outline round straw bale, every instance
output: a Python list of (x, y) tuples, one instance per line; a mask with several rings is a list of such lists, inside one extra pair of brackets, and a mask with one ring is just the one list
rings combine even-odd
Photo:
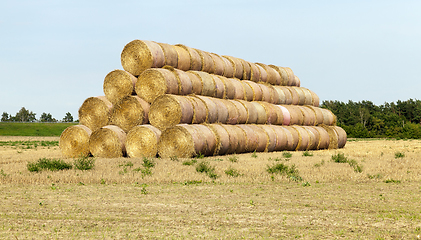
[(165, 61), (165, 57), (161, 47), (157, 43), (150, 41), (134, 40), (126, 44), (121, 54), (121, 62), (123, 69), (129, 72), (133, 75), (136, 76), (140, 75), (143, 71), (149, 68), (159, 68), (164, 66)]
[(294, 84), (296, 84), (294, 86), (300, 87), (301, 86), (301, 82), (299, 78), (295, 75), (294, 74), (295, 80)]
[(202, 67), (202, 61), (201, 57), (197, 51), (192, 48), (189, 47), (181, 44), (178, 44), (174, 45), (183, 48), (189, 53), (190, 59), (190, 66), (189, 68), (190, 70), (201, 71)]
[(290, 124), (288, 125), (303, 125), (304, 118), (302, 113), (298, 106), (292, 105), (283, 105), (288, 111), (290, 115)]
[(310, 137), (310, 142), (308, 147), (307, 150), (317, 150), (320, 143), (320, 134), (318, 130), (313, 126), (303, 126), (305, 130), (307, 130)]
[(259, 83), (259, 87), (261, 88), (262, 94), (262, 101), (269, 102), (271, 102), (271, 96), (273, 95), (271, 91), (272, 91), (270, 87), (269, 89), (269, 85), (263, 83)]
[(178, 66), (178, 54), (174, 46), (166, 43), (158, 43), (162, 49), (164, 53), (165, 61), (164, 65), (166, 65), (174, 67), (174, 68)]
[(213, 77), (215, 85), (215, 96), (213, 96), (217, 98), (224, 99), (226, 97), (225, 90), (225, 85), (222, 79), (217, 75), (211, 74), (211, 77)]
[(159, 139), (158, 144), (158, 153), (160, 157), (165, 158), (176, 157), (185, 158), (189, 158), (194, 156), (203, 149), (205, 145), (205, 141), (203, 139), (196, 137), (199, 135), (196, 129), (190, 125), (178, 125), (167, 129), (163, 131)]
[(233, 125), (239, 123), (239, 111), (235, 104), (234, 105), (233, 100), (223, 100), (223, 102), (227, 108), (228, 110), (228, 118), (226, 124), (231, 124)]
[(83, 125), (75, 125), (67, 127), (61, 134), (59, 141), (59, 147), (62, 153), (66, 157), (71, 158), (86, 157), (90, 155), (89, 146), (89, 139), (92, 132), (89, 128)]
[(223, 123), (227, 123), (227, 122), (229, 115), (228, 109), (224, 103), (225, 100), (216, 98), (210, 98), (215, 104), (217, 111), (217, 118), (216, 122)]
[(214, 132), (206, 125), (200, 124), (196, 124), (198, 125), (195, 125), (199, 132), (199, 137), (203, 138), (206, 142), (206, 146), (203, 152), (202, 153), (203, 155), (208, 156), (214, 155), (215, 152), (217, 147), (217, 138)]
[(214, 100), (213, 102), (213, 98), (204, 96), (197, 95), (196, 97), (201, 100), (205, 104), (207, 112), (206, 121), (204, 122), (209, 123), (214, 123), (218, 121), (218, 109), (216, 104)]
[(224, 82), (225, 92), (225, 98), (228, 99), (235, 99), (235, 88), (233, 83), (232, 82), (237, 80), (233, 80), (232, 78), (228, 78), (221, 76), (218, 77), (222, 80), (223, 84)]
[(273, 85), (268, 85), (269, 90), (270, 94), (270, 99), (269, 103), (276, 104), (280, 104), (281, 101), (277, 91), (275, 89)]
[(288, 141), (286, 150), (291, 151), (296, 150), (296, 148), (298, 144), (299, 138), (298, 131), (290, 126), (282, 126), (287, 136)]
[(267, 118), (266, 123), (267, 124), (277, 124), (278, 114), (275, 107), (274, 107), (275, 105), (266, 102), (260, 101), (256, 103), (258, 103), (265, 109)]
[(288, 86), (294, 86), (295, 78), (295, 76), (291, 68), (287, 67), (284, 68), (286, 69), (288, 76)]
[(329, 135), (325, 128), (318, 126), (312, 127), (315, 129), (319, 132), (320, 138), (319, 144), (317, 148), (318, 149), (328, 149), (330, 141), (329, 139)]
[(240, 80), (238, 79), (232, 78), (231, 81), (232, 85), (233, 84), (235, 91), (235, 95), (234, 99), (240, 99), (245, 100), (245, 92), (244, 87)]
[(192, 123), (193, 116), (194, 110), (193, 106), (191, 102), (187, 97), (183, 96), (173, 95), (167, 94), (159, 97), (155, 99), (155, 100), (151, 105), (149, 113), (149, 119), (151, 124), (156, 127), (162, 131), (169, 127), (175, 126), (180, 123)]
[(230, 136), (226, 129), (220, 124), (210, 124), (208, 125), (207, 125), (213, 132), (216, 137), (216, 146), (215, 151), (212, 155), (224, 155), (228, 153), (230, 146)]
[[(252, 81), (248, 80), (243, 80), (242, 83), (244, 84), (248, 84), (250, 87), (253, 93), (253, 99), (248, 101), (262, 101), (263, 95), (262, 90), (258, 84)], [(246, 92), (247, 94), (247, 91)]]
[(251, 128), (252, 128), (257, 136), (258, 140), (257, 141), (257, 147), (255, 151), (258, 152), (266, 152), (269, 144), (269, 137), (267, 132), (263, 129), (256, 125), (250, 124), (252, 125), (247, 125)]
[(328, 126), (323, 124), (324, 125), (319, 125), (323, 128), (328, 132), (329, 138), (329, 144), (328, 149), (338, 149), (338, 144), (339, 138), (337, 133), (332, 126)]
[(96, 97), (90, 97), (85, 100), (81, 106), (78, 111), (79, 123), (86, 126), (93, 131), (94, 131), (104, 126), (108, 125), (109, 122), (110, 112), (113, 105), (105, 96), (98, 96)]
[(323, 124), (331, 126), (336, 124), (335, 119), (336, 121), (336, 116), (328, 109), (320, 108), (321, 112), (322, 110), (323, 116)]
[(289, 87), (297, 93), (299, 101), (298, 99), (298, 105), (304, 105), (306, 102), (306, 98), (305, 94), (302, 89), (298, 87), (292, 86), (293, 87)]
[(214, 64), (214, 70), (212, 71), (214, 75), (215, 74), (221, 76), (223, 76), (225, 69), (225, 63), (221, 56), (217, 54), (213, 53), (209, 53), (213, 60)]
[(280, 81), (280, 84), (277, 85), (286, 86), (288, 83), (288, 74), (285, 68), (273, 65), (270, 65), (268, 66), (276, 70), (280, 78), (281, 79), (277, 81)]
[(178, 94), (179, 90), (179, 86), (177, 78), (175, 74), (171, 71), (167, 69), (159, 68), (151, 68), (153, 69), (148, 69), (141, 73), (141, 75), (139, 76), (135, 87), (137, 95), (149, 103), (151, 103), (158, 97), (165, 94)]
[(304, 106), (297, 106), (300, 110), (302, 113), (303, 117), (303, 121), (302, 125), (307, 126), (314, 126), (316, 122), (316, 116), (314, 112), (308, 108)]
[(310, 104), (316, 107), (319, 107), (319, 104), (320, 100), (317, 94), (314, 92), (313, 91), (309, 90), (312, 96), (312, 104)]
[(255, 106), (255, 105), (250, 102), (242, 100), (235, 100), (238, 101), (243, 105), (247, 112), (247, 119), (246, 124), (253, 124), (257, 123), (258, 113), (257, 115), (257, 110)]
[(130, 73), (126, 71), (122, 70), (114, 70), (107, 74), (104, 80), (103, 86), (103, 90), (107, 98), (110, 102), (114, 104), (124, 97), (130, 95), (135, 94), (135, 86), (137, 78)]
[(250, 66), (251, 72), (250, 81), (256, 82), (256, 83), (260, 82), (260, 71), (258, 67), (255, 63), (249, 62), (248, 63)]
[(191, 102), (193, 106), (193, 114), (192, 123), (195, 124), (202, 123), (206, 122), (206, 119), (208, 114), (208, 110), (206, 104), (205, 106), (205, 102), (198, 98), (194, 96), (186, 96)]
[(316, 118), (315, 125), (323, 124), (324, 123), (324, 119), (323, 110), (322, 112), (321, 108), (312, 106), (310, 105), (308, 105), (304, 106), (310, 109), (314, 112)]
[(244, 91), (245, 95), (244, 96), (244, 100), (249, 101), (253, 101), (254, 95), (254, 93), (252, 87), (246, 82), (245, 81), (241, 81), (241, 83), (243, 86)]
[(113, 158), (123, 157), (126, 153), (125, 145), (126, 137), (126, 133), (120, 128), (116, 126), (112, 125), (107, 125), (97, 130), (92, 132), (89, 141), (89, 149), (91, 153), (94, 157)]
[(128, 156), (133, 158), (138, 157), (147, 157), (147, 158), (156, 156), (158, 151), (158, 142), (161, 135), (161, 131), (155, 127), (151, 125), (138, 125), (131, 129), (127, 134), (126, 143), (125, 143), (127, 154)]
[(222, 56), (225, 58), (229, 60), (232, 64), (234, 69), (234, 73), (233, 77), (240, 79), (242, 79), (243, 75), (243, 66), (241, 60), (235, 57), (229, 56)]
[(256, 65), (259, 70), (260, 75), (259, 80), (259, 82), (266, 83), (268, 83), (268, 75), (266, 69), (260, 65), (258, 64), (260, 63), (256, 63)]
[(264, 69), (265, 69), (267, 76), (267, 81), (264, 82), (266, 82), (273, 85), (280, 85), (282, 80), (281, 77), (275, 69), (265, 64), (261, 63), (255, 63), (259, 65)]
[(132, 128), (138, 125), (149, 123), (148, 114), (150, 108), (150, 104), (145, 101), (137, 96), (127, 96), (121, 100), (116, 104), (115, 104), (111, 110), (110, 117), (110, 124), (115, 125), (127, 132)]
[(300, 87), (300, 88), (303, 92), (305, 96), (305, 101), (303, 105), (312, 105), (313, 103), (312, 96), (310, 90), (306, 88)]
[(233, 78), (234, 77), (235, 69), (233, 64), (229, 59), (222, 56), (221, 57), (224, 63), (224, 72), (222, 76), (229, 78)]
[(208, 52), (197, 49), (193, 49), (197, 51), (200, 56), (202, 63), (202, 67), (201, 71), (209, 73), (213, 73), (214, 69), (215, 68), (213, 59), (209, 53)]
[(187, 49), (176, 45), (174, 47), (177, 53), (178, 57), (178, 59), (177, 68), (181, 70), (186, 71), (190, 70), (190, 64), (191, 66), (190, 59), (190, 55)]
[(200, 95), (202, 92), (202, 83), (201, 79), (198, 75), (193, 73), (194, 72), (186, 71), (188, 72), (184, 72), (189, 76), (192, 86), (192, 93), (198, 95)]
[(292, 100), (291, 104), (294, 105), (298, 105), (300, 100), (299, 96), (296, 90), (293, 88), (289, 86), (285, 86), (284, 88), (288, 89), (290, 91), (292, 98)]
[(276, 113), (277, 117), (277, 118), (276, 122), (272, 123), (275, 125), (283, 125), (284, 121), (283, 116), (284, 118), (284, 113), (280, 105), (277, 105), (271, 104), (271, 108), (272, 107), (274, 112)]
[(266, 132), (268, 139), (268, 143), (265, 150), (263, 151), (268, 152), (272, 152), (275, 150), (277, 142), (277, 138), (275, 130), (270, 126), (272, 125), (255, 125), (261, 128)]
[(244, 153), (248, 151), (246, 151), (247, 143), (247, 137), (246, 133), (242, 128), (238, 127), (240, 125), (232, 125), (232, 128), (234, 128), (234, 132), (235, 132), (237, 136), (238, 142), (237, 149), (236, 147), (235, 153)]
[(247, 110), (243, 104), (236, 100), (226, 100), (233, 103), (237, 109), (238, 113), (237, 124), (245, 124), (247, 121), (248, 117)]
[[(283, 86), (279, 86), (277, 87), (278, 91), (280, 92), (279, 89), (280, 90), (284, 93), (285, 97), (285, 104), (287, 105), (291, 105), (292, 103), (292, 96), (291, 91), (288, 90), (287, 87)], [(279, 93), (277, 94), (282, 95)]]
[(202, 83), (202, 91), (201, 95), (206, 96), (214, 97), (216, 91), (215, 82), (212, 76), (208, 73), (201, 71), (189, 71), (195, 74), (201, 79)]
[(253, 125), (246, 125), (243, 124), (239, 125), (235, 125), (237, 126), (243, 130), (245, 134), (246, 143), (245, 144), (245, 151), (243, 152), (252, 152), (257, 151), (257, 149), (259, 145), (259, 137), (255, 129), (251, 127)]
[[(278, 121), (279, 125), (285, 125), (286, 126), (290, 125), (291, 117), (289, 112), (288, 109), (283, 106), (279, 105), (275, 105), (280, 108), (283, 114), (283, 116), (282, 120), (283, 120), (282, 124)], [(278, 118), (279, 120), (279, 117)]]
[[(225, 130), (228, 134), (229, 138), (228, 137), (229, 143), (229, 144), (226, 154), (239, 153), (241, 152), (237, 152), (237, 148), (239, 144), (239, 138), (243, 138), (243, 141), (245, 141), (245, 134), (242, 129), (234, 125), (225, 125), (221, 124), (220, 126), (225, 129)], [(239, 131), (241, 131), (241, 135), (238, 134)]]
[(250, 80), (251, 76), (251, 68), (248, 62), (242, 59), (238, 59), (241, 61), (243, 68), (243, 75), (241, 79), (246, 80)]
[(299, 139), (298, 144), (296, 148), (297, 151), (302, 151), (307, 150), (308, 147), (310, 142), (310, 136), (306, 130), (301, 126), (294, 125), (296, 126), (290, 126), (293, 128), (296, 130), (297, 130), (299, 136), (298, 141)]
[(347, 135), (346, 131), (342, 128), (338, 126), (333, 126), (333, 128), (336, 132), (338, 136), (338, 148), (342, 148), (346, 145), (347, 139)]
[(273, 87), (277, 93), (278, 97), (278, 103), (276, 104), (286, 104), (286, 97), (284, 91), (283, 91), (281, 86), (273, 86)]
[(259, 103), (261, 102), (250, 102), (255, 106), (257, 113), (257, 117), (256, 124), (266, 124), (268, 119), (267, 113), (265, 108)]
[[(279, 126), (269, 125), (268, 126), (272, 128), (276, 135), (276, 143), (275, 147), (273, 151), (282, 151), (287, 149), (288, 147), (288, 137), (285, 129)], [(292, 142), (292, 135), (288, 132), (291, 139)]]
[(181, 95), (188, 95), (192, 93), (192, 83), (188, 74), (185, 72), (181, 70), (174, 68), (170, 66), (165, 66), (162, 68), (170, 70), (176, 76), (178, 84), (178, 94)]

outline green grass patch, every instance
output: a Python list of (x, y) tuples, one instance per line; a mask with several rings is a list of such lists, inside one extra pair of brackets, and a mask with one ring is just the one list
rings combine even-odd
[(73, 165), (74, 163), (74, 167), (79, 170), (89, 170), (93, 168), (95, 164), (95, 158), (85, 157), (80, 157), (82, 158), (75, 159)]
[(59, 146), (59, 141), (0, 141), (0, 146), (10, 146), (15, 148), (24, 149), (35, 149), (40, 146), (43, 147), (52, 147)]
[(60, 136), (63, 130), (70, 126), (78, 124), (76, 123), (31, 123), (9, 122), (0, 122), (0, 136)]
[(72, 168), (72, 164), (68, 163), (67, 164), (64, 160), (58, 159), (57, 159), (40, 158), (37, 162), (31, 162), (27, 164), (27, 169), (31, 172), (39, 172), (43, 170), (57, 171), (62, 170), (67, 170)]
[(355, 172), (360, 173), (363, 171), (363, 167), (357, 163), (357, 161), (353, 159), (349, 159), (342, 153), (337, 153), (339, 154), (332, 155), (331, 159), (336, 163), (347, 163), (353, 168)]
[(239, 171), (231, 167), (229, 167), (226, 171), (225, 169), (225, 174), (232, 177), (237, 177), (242, 175)]
[(304, 180), (299, 176), (299, 174), (298, 170), (295, 165), (293, 165), (289, 166), (282, 163), (277, 163), (270, 166), (268, 165), (266, 171), (271, 174), (275, 174), (286, 175), (290, 180), (297, 181), (297, 182), (300, 181)]
[(210, 178), (215, 179), (219, 176), (215, 173), (215, 168), (210, 165), (209, 162), (205, 161), (201, 161), (196, 167), (196, 171), (202, 173), (206, 173)]

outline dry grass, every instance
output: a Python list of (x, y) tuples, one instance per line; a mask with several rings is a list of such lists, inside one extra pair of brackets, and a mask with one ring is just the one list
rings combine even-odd
[[(314, 156), (295, 151), (290, 158), (282, 152), (266, 153), (252, 153), (192, 159), (173, 158), (165, 159), (152, 159), (155, 163), (154, 167), (146, 167), (144, 158), (96, 158), (94, 169), (85, 171), (78, 170), (30, 172), (26, 169), (26, 164), (42, 158), (63, 158), (58, 147), (38, 147), (34, 149), (22, 149), (4, 145), (0, 149), (0, 187), (2, 194), (0, 216), (0, 239), (44, 238), (104, 238), (108, 239), (171, 238), (220, 238), (224, 239), (249, 238), (277, 239), (281, 238), (322, 239), (416, 239), (421, 233), (421, 211), (418, 204), (421, 194), (421, 181), (420, 140), (358, 140), (350, 139), (344, 149), (336, 150), (308, 151)], [(268, 174), (267, 167), (282, 164), (290, 167), (294, 166), (298, 171), (297, 175)], [(341, 152), (348, 160), (362, 167), (362, 173), (355, 171), (351, 164), (333, 162), (331, 157)], [(195, 167), (202, 162), (207, 164), (217, 176), (198, 172)], [(10, 141), (1, 136), (0, 141)], [(193, 165), (182, 164), (187, 161)]]

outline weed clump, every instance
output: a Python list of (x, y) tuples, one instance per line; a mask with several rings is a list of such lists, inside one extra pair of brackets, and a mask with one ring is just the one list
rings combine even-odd
[(332, 161), (336, 162), (337, 163), (347, 163), (353, 168), (355, 172), (360, 173), (364, 170), (363, 169), (361, 165), (358, 165), (357, 161), (353, 159), (348, 159), (343, 153), (339, 153), (335, 155), (332, 155)]
[(313, 153), (306, 151), (304, 151), (302, 155), (303, 156), (313, 156)]
[(61, 159), (55, 159), (41, 158), (36, 162), (31, 162), (27, 164), (27, 169), (31, 172), (38, 172), (44, 170), (56, 171), (72, 169), (72, 164), (68, 163)]
[(219, 176), (215, 173), (215, 168), (211, 166), (210, 166), (209, 162), (205, 161), (201, 161), (196, 167), (196, 171), (202, 173), (206, 173), (210, 178), (215, 179)]
[(267, 170), (268, 173), (273, 174), (278, 174), (286, 176), (290, 179), (294, 181), (300, 181), (304, 180), (299, 176), (299, 174), (298, 170), (295, 165), (293, 165), (289, 166), (282, 163), (278, 163), (271, 166), (268, 165), (266, 170)]
[(81, 170), (89, 170), (93, 168), (95, 163), (95, 158), (84, 157), (80, 157), (82, 158), (75, 159), (73, 164), (76, 169)]
[(283, 152), (282, 155), (284, 158), (291, 158), (292, 157), (292, 153), (288, 152)]
[(400, 158), (401, 158), (405, 157), (404, 153), (400, 152), (396, 152), (395, 155), (395, 159)]
[(237, 177), (242, 175), (239, 171), (231, 167), (229, 168), (226, 170), (225, 169), (225, 174), (232, 177)]

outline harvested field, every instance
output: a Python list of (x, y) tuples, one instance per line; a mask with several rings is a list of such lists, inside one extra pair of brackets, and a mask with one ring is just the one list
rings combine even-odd
[[(251, 153), (192, 159), (172, 158), (165, 159), (149, 158), (155, 164), (147, 168), (143, 158), (96, 158), (94, 170), (74, 170), (28, 172), (26, 165), (41, 158), (59, 158), (71, 163), (74, 159), (64, 159), (57, 145), (52, 144), (24, 146), (23, 141), (41, 141), (58, 142), (59, 138), (13, 137), (0, 137), (0, 187), (2, 194), (0, 216), (0, 239), (51, 238), (99, 238), (114, 239), (165, 238), (254, 239), (258, 238), (273, 239), (285, 238), (318, 239), (417, 239), (421, 232), (421, 211), (419, 205), (421, 194), (421, 162), (418, 157), (421, 152), (421, 140), (377, 140), (349, 139), (344, 149), (315, 151), (295, 152)], [(280, 164), (292, 171), (288, 174), (276, 173), (276, 169), (282, 169)], [(345, 156), (345, 163), (334, 162), (331, 157)], [(208, 166), (207, 171), (197, 172), (198, 166)], [(275, 173), (269, 173), (267, 168), (272, 168)]]

